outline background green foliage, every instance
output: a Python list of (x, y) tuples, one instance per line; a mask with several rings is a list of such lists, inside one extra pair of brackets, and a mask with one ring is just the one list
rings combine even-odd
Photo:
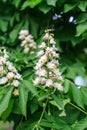
[[(7, 88), (4, 90), (0, 87), (0, 115), (2, 120), (13, 120), (15, 124), (14, 129), (19, 130), (34, 130), (34, 128), (38, 130), (87, 130), (87, 111), (87, 86), (83, 87), (79, 89), (74, 83), (76, 76), (80, 75), (87, 79), (87, 0), (29, 0), (0, 0), (0, 45), (6, 47), (9, 52), (10, 59), (14, 64), (19, 71), (23, 76), (24, 79), (19, 88), (20, 96), (15, 98), (11, 96), (12, 88)], [(36, 60), (36, 54), (28, 55), (30, 56), (24, 54), (20, 46), (20, 42), (18, 39), (18, 34), (21, 29), (28, 29), (29, 31), (34, 37), (38, 45), (42, 36), (46, 28), (51, 28), (54, 30), (55, 38), (60, 54), (60, 62), (61, 64), (60, 69), (63, 75), (64, 79), (64, 92), (63, 94), (56, 92), (53, 93), (43, 88), (38, 90), (32, 85), (31, 81), (34, 74), (33, 68), (35, 64)], [(59, 117), (61, 113), (65, 112), (67, 116)], [(45, 111), (42, 119), (40, 121), (40, 116), (43, 111)], [(40, 127), (36, 127), (36, 123), (38, 126)], [(48, 99), (50, 101), (45, 101)]]

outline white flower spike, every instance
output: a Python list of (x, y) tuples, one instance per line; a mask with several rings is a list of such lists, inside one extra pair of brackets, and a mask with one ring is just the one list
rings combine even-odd
[[(0, 48), (0, 84), (1, 86), (5, 85), (9, 86), (10, 85), (14, 86), (14, 88), (19, 86), (20, 82), (21, 79), (22, 81), (22, 78), (20, 74), (19, 74), (17, 70), (14, 66), (9, 60), (9, 57), (7, 52), (5, 48)], [(18, 95), (18, 93), (16, 94), (14, 93), (18, 91), (17, 88), (15, 92), (15, 89), (13, 93), (14, 95)]]
[(31, 54), (35, 52), (34, 51), (36, 48), (36, 44), (34, 40), (32, 35), (29, 34), (28, 30), (21, 30), (19, 33), (19, 37), (18, 37), (21, 41), (21, 46), (23, 49), (24, 53), (29, 54), (27, 53)]
[(58, 59), (59, 57), (59, 53), (57, 53), (56, 43), (54, 39), (54, 34), (50, 33), (52, 31), (49, 29), (45, 31), (45, 35), (43, 36), (41, 46), (40, 44), (38, 48), (41, 50), (37, 53), (38, 61), (38, 63), (37, 61), (35, 68), (34, 66), (36, 77), (36, 79), (32, 82), (36, 85), (40, 85), (40, 84), (50, 88), (51, 87), (53, 87), (59, 90), (59, 91), (63, 91), (63, 87), (62, 85), (63, 79), (61, 73), (58, 68), (59, 67), (59, 63)]

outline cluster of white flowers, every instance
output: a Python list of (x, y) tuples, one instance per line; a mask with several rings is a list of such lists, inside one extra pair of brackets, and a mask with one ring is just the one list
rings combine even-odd
[(34, 53), (34, 51), (36, 48), (36, 44), (34, 40), (32, 35), (29, 34), (28, 30), (21, 30), (19, 34), (19, 38), (21, 41), (21, 47), (23, 47), (24, 51), (24, 53), (30, 53), (30, 54)]
[(19, 74), (17, 70), (9, 60), (9, 57), (7, 52), (5, 48), (0, 48), (0, 83), (1, 87), (3, 85), (13, 85), (15, 88), (13, 93), (14, 95), (18, 95), (18, 91), (17, 87), (19, 86), (20, 82), (21, 79), (22, 81), (22, 78), (20, 74)]
[(33, 82), (35, 85), (39, 85), (40, 84), (44, 85), (48, 87), (54, 87), (58, 89), (59, 91), (63, 91), (63, 87), (62, 85), (63, 79), (61, 75), (61, 73), (58, 68), (59, 66), (58, 57), (59, 59), (59, 54), (57, 53), (58, 49), (56, 47), (56, 43), (54, 39), (54, 36), (51, 32), (50, 34), (51, 29), (50, 31), (49, 29), (45, 31), (45, 35), (43, 36), (43, 40), (41, 44), (40, 46), (39, 44), (39, 49), (40, 49), (37, 55), (38, 57), (38, 63), (37, 61), (35, 68), (34, 66), (35, 72), (37, 77), (36, 78)]

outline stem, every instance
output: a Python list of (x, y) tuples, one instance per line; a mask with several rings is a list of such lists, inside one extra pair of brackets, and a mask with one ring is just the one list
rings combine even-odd
[(43, 117), (47, 104), (48, 100), (48, 98), (44, 107), (41, 115), (39, 120), (37, 124), (39, 124), (41, 121)]
[(42, 119), (47, 105), (48, 101), (48, 98), (44, 107), (41, 115), (40, 118), (37, 123), (33, 128), (32, 130), (34, 130), (36, 128), (37, 130), (39, 123), (40, 123)]
[(20, 120), (19, 125), (21, 124), (23, 120), (23, 115)]
[(86, 112), (74, 104), (70, 102), (68, 103), (83, 113), (87, 115), (87, 112)]

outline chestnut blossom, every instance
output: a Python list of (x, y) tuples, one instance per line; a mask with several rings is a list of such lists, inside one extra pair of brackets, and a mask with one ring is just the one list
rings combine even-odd
[(9, 57), (7, 52), (5, 48), (0, 48), (0, 60), (1, 58), (0, 65), (0, 85), (3, 85), (1, 86), (6, 85), (8, 86), (11, 85), (15, 87), (18, 87), (20, 83), (20, 80), (22, 80), (22, 78), (20, 74), (19, 74), (17, 70), (14, 66), (9, 60)]
[(43, 68), (41, 68), (36, 71), (36, 75), (41, 76), (47, 77), (47, 71)]
[(18, 87), (20, 83), (18, 80), (13, 80), (12, 85), (16, 87)]
[(5, 71), (3, 66), (0, 66), (0, 72), (1, 76), (7, 73), (5, 72), (7, 71)]
[(43, 64), (47, 62), (48, 58), (47, 55), (42, 55), (44, 56), (40, 57), (39, 61), (43, 63)]
[(52, 79), (47, 79), (46, 82), (46, 86), (48, 87), (53, 86), (53, 82)]
[(53, 83), (54, 87), (61, 91), (63, 91), (63, 86), (62, 85), (58, 83), (54, 83), (54, 85)]
[(8, 72), (7, 74), (7, 78), (10, 80), (14, 78), (14, 73), (12, 72)]
[(23, 49), (24, 53), (28, 54), (29, 52), (30, 54), (34, 53), (34, 51), (36, 48), (36, 44), (34, 40), (32, 35), (29, 34), (28, 30), (21, 30), (19, 33), (19, 37), (18, 37), (21, 41), (21, 46)]
[(36, 70), (37, 70), (42, 67), (43, 63), (39, 61), (34, 68)]
[(36, 85), (38, 85), (40, 82), (40, 77), (38, 77), (32, 82)]
[(45, 40), (49, 39), (49, 34), (47, 33), (43, 36), (43, 40)]
[(19, 34), (20, 36), (24, 35), (22, 36), (27, 36), (28, 34), (28, 30), (21, 30)]
[(48, 62), (46, 66), (47, 66), (49, 70), (50, 69), (54, 70), (56, 67), (57, 66), (53, 63), (51, 62)]
[(59, 62), (58, 60), (59, 56), (58, 49), (56, 47), (56, 43), (54, 39), (54, 34), (50, 33), (50, 30), (46, 30), (45, 33), (45, 34), (42, 39), (43, 40), (41, 44), (40, 46), (39, 44), (39, 49), (40, 49), (38, 53), (37, 52), (38, 59), (38, 63), (37, 61), (35, 68), (34, 66), (36, 77), (36, 79), (32, 82), (36, 85), (40, 85), (38, 84), (45, 85), (47, 87), (52, 87), (56, 88), (60, 91), (63, 91), (63, 87), (61, 83), (63, 82), (63, 77), (62, 79), (61, 71), (60, 73), (58, 66), (59, 68)]
[(44, 51), (42, 50), (40, 51), (39, 51), (37, 56), (40, 57), (44, 54)]
[(51, 37), (50, 41), (50, 45), (51, 44), (55, 45), (56, 43)]
[(46, 43), (45, 42), (41, 42), (43, 43), (37, 47), (40, 48), (45, 49), (46, 47)]
[(0, 79), (0, 85), (6, 84), (8, 82), (8, 78), (7, 77), (3, 77), (1, 78)]
[(19, 93), (18, 89), (14, 89), (13, 94), (14, 96), (18, 96), (19, 94)]
[(41, 85), (42, 83), (44, 85), (45, 84), (47, 79), (45, 78), (40, 78)]

